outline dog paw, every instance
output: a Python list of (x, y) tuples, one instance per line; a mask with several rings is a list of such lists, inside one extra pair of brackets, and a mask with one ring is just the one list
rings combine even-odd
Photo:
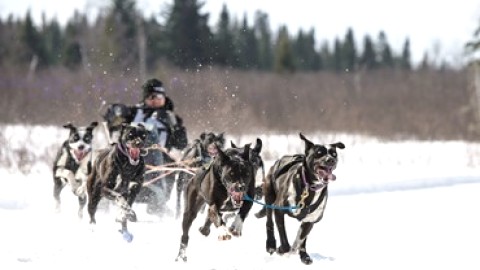
[(133, 234), (132, 234), (126, 230), (119, 230), (119, 231), (122, 235), (123, 239), (129, 243), (133, 241)]
[(199, 228), (200, 233), (205, 236), (208, 236), (210, 233), (210, 228), (206, 226), (203, 226)]
[(263, 207), (260, 211), (254, 214), (256, 218), (262, 218), (266, 216), (266, 209), (264, 208)]
[(281, 255), (287, 253), (289, 253), (291, 251), (291, 247), (289, 246), (281, 246), (277, 249), (277, 253)]
[(181, 246), (178, 254), (175, 260), (175, 261), (179, 261), (179, 259), (183, 260), (185, 262), (187, 261), (186, 250), (186, 246), (185, 244), (181, 244)]
[(271, 248), (272, 247), (267, 247), (266, 251), (271, 255), (276, 252), (276, 248), (275, 247)]
[(313, 264), (311, 263), (313, 262), (309, 255), (305, 252), (300, 252), (300, 258), (302, 262), (303, 263), (307, 265)]
[(219, 235), (218, 238), (219, 241), (231, 240), (232, 236), (229, 234), (222, 234), (224, 235)]
[(242, 235), (242, 231), (240, 230), (235, 229), (234, 227), (230, 227), (229, 229), (229, 233), (234, 236), (236, 237), (240, 237)]

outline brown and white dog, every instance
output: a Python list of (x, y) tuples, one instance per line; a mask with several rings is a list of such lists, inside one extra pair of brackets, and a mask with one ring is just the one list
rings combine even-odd
[(69, 129), (70, 133), (68, 139), (63, 143), (58, 152), (54, 161), (53, 168), (53, 172), (54, 186), (53, 195), (56, 202), (56, 208), (58, 212), (60, 210), (61, 202), (60, 195), (63, 188), (68, 184), (72, 190), (73, 194), (77, 196), (79, 204), (78, 215), (81, 219), (83, 215), (83, 209), (86, 203), (87, 198), (86, 193), (86, 187), (87, 177), (91, 169), (92, 155), (92, 150), (93, 132), (98, 123), (93, 121), (88, 127), (77, 127), (70, 123), (65, 124), (63, 127)]
[[(264, 186), (265, 206), (256, 217), (263, 217), (265, 213), (267, 217), (266, 226), (267, 237), (266, 244), (266, 251), (271, 254), (275, 251), (280, 254), (291, 252), (298, 252), (303, 263), (311, 264), (312, 260), (306, 250), (306, 244), (307, 238), (314, 225), (322, 219), (328, 198), (328, 182), (336, 179), (333, 172), (336, 168), (338, 160), (337, 149), (345, 149), (344, 143), (339, 142), (327, 145), (315, 144), (307, 139), (300, 133), (300, 137), (305, 143), (305, 153), (291, 156), (284, 156), (275, 162), (266, 176)], [(302, 222), (292, 247), (289, 243), (286, 232), (284, 218), (285, 214)], [(273, 215), (280, 238), (280, 245), (277, 250), (274, 229), (274, 222)]]
[(106, 198), (115, 201), (120, 211), (117, 221), (121, 223), (121, 232), (126, 240), (130, 242), (134, 236), (127, 231), (127, 219), (133, 222), (136, 221), (136, 214), (132, 209), (132, 205), (143, 183), (144, 178), (145, 166), (141, 151), (144, 145), (147, 134), (145, 127), (141, 124), (133, 125), (123, 124), (120, 133), (118, 143), (112, 144), (109, 148), (99, 151), (97, 155), (87, 182), (88, 200), (88, 210), (90, 217), (90, 223), (96, 223), (95, 215), (98, 204), (102, 198)]

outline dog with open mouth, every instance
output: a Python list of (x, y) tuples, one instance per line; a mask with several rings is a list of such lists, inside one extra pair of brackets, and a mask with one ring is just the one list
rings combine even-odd
[[(206, 204), (208, 205), (207, 223), (212, 223), (217, 227), (223, 227), (225, 230), (225, 234), (221, 239), (228, 239), (227, 235), (241, 236), (243, 224), (252, 206), (253, 202), (244, 200), (245, 195), (254, 196), (255, 190), (254, 169), (249, 157), (250, 151), (250, 144), (246, 144), (240, 155), (236, 149), (218, 150), (218, 154), (214, 159), (210, 166), (198, 172), (192, 180), (188, 182), (185, 193), (185, 200), (182, 224), (183, 233), (182, 234), (179, 252), (176, 260), (187, 261), (186, 251), (189, 239), (189, 230), (200, 209)], [(231, 227), (227, 229), (222, 217), (224, 212), (237, 212), (237, 215)]]
[[(258, 190), (262, 187), (257, 185), (257, 176), (262, 179), (264, 178), (264, 163), (262, 158), (260, 154), (262, 149), (262, 140), (257, 137), (256, 142), (254, 147), (248, 147), (248, 156), (251, 163), (253, 167), (253, 171), (255, 182), (255, 196), (258, 198), (260, 195)], [(235, 225), (235, 222), (239, 222), (241, 220), (237, 219), (238, 215), (237, 211), (233, 211), (222, 215), (223, 222), (227, 223), (229, 219), (234, 218), (234, 222), (233, 227), (237, 227), (239, 225)], [(231, 142), (231, 148), (229, 149), (230, 153), (240, 156), (247, 155), (243, 152), (247, 149), (245, 148), (237, 147), (235, 143)], [(208, 236), (210, 233), (210, 228), (212, 223), (212, 219), (207, 218), (203, 226), (199, 230), (204, 236)], [(233, 191), (232, 196), (238, 198), (240, 195), (242, 200), (245, 199), (244, 194), (238, 194)], [(262, 174), (258, 173), (261, 168)], [(227, 234), (227, 240), (229, 237)]]
[[(313, 143), (300, 133), (300, 138), (305, 142), (305, 153), (282, 157), (273, 164), (265, 178), (264, 185), (265, 207), (255, 215), (259, 218), (267, 216), (266, 229), (267, 234), (266, 247), (267, 252), (271, 254), (275, 252), (282, 254), (293, 252), (298, 252), (303, 263), (309, 264), (313, 262), (306, 250), (307, 238), (314, 225), (322, 219), (328, 198), (328, 183), (336, 179), (333, 172), (336, 168), (338, 162), (337, 149), (344, 149), (345, 145), (341, 142), (325, 145)], [(284, 214), (294, 218), (301, 222), (296, 238), (292, 246), (290, 246), (285, 229)], [(280, 240), (280, 245), (277, 249), (274, 228), (274, 221), (272, 216), (274, 216), (277, 229)]]
[(63, 127), (70, 130), (68, 139), (64, 141), (58, 152), (54, 161), (53, 168), (54, 189), (53, 194), (56, 204), (56, 210), (60, 212), (61, 200), (60, 196), (63, 189), (67, 184), (71, 187), (73, 194), (78, 197), (79, 206), (78, 215), (81, 219), (83, 216), (83, 209), (87, 200), (86, 187), (87, 177), (90, 172), (92, 159), (92, 146), (94, 134), (93, 132), (98, 123), (99, 122), (91, 122), (89, 126), (83, 127), (77, 127), (70, 123), (65, 124)]
[[(219, 149), (224, 150), (225, 142), (224, 133), (216, 134), (212, 132), (202, 132), (197, 140), (196, 138), (191, 145), (185, 151), (181, 159), (185, 166), (191, 168), (198, 169), (203, 166), (207, 166), (218, 155)], [(193, 176), (185, 172), (182, 171), (178, 173), (176, 189), (177, 193), (176, 210), (175, 218), (179, 218), (181, 213), (181, 203), (182, 195), (184, 191), (185, 185)]]
[(102, 198), (113, 200), (119, 208), (119, 215), (116, 220), (121, 223), (121, 232), (127, 241), (131, 241), (133, 237), (128, 231), (127, 226), (127, 220), (134, 222), (137, 220), (136, 214), (132, 209), (132, 205), (143, 183), (144, 178), (145, 166), (142, 154), (142, 149), (144, 146), (147, 135), (147, 131), (142, 124), (122, 124), (119, 139), (117, 143), (113, 143), (109, 148), (98, 151), (90, 174), (87, 181), (88, 201), (88, 210), (90, 217), (90, 223), (95, 224), (96, 222), (95, 215), (98, 204)]

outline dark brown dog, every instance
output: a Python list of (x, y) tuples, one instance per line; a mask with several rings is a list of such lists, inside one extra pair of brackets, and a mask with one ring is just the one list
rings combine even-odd
[[(218, 153), (218, 148), (224, 150), (225, 141), (224, 137), (224, 133), (216, 134), (212, 132), (202, 132), (199, 138), (195, 140), (191, 145), (185, 152), (181, 160), (187, 166), (190, 168), (200, 169), (200, 167), (205, 166), (210, 163), (213, 159)], [(181, 200), (185, 185), (189, 179), (193, 178), (193, 176), (185, 172), (179, 172), (177, 179), (177, 192), (176, 213), (175, 215), (177, 219), (181, 213)]]
[(147, 134), (145, 127), (141, 124), (135, 125), (131, 125), (123, 124), (120, 133), (119, 142), (111, 145), (110, 148), (101, 150), (96, 157), (92, 171), (88, 178), (87, 184), (88, 198), (88, 211), (90, 215), (90, 223), (96, 223), (95, 215), (98, 204), (102, 197), (115, 201), (120, 210), (120, 216), (116, 219), (122, 224), (121, 231), (127, 241), (131, 241), (133, 237), (127, 230), (127, 219), (131, 221), (136, 221), (136, 215), (131, 207), (143, 183), (143, 177), (145, 169), (144, 161), (141, 153)]
[(177, 259), (187, 260), (186, 249), (188, 245), (189, 237), (188, 232), (200, 209), (205, 203), (209, 206), (207, 222), (212, 223), (217, 227), (223, 226), (225, 229), (225, 223), (222, 218), (222, 214), (226, 212), (238, 212), (234, 221), (229, 229), (229, 233), (235, 236), (241, 236), (243, 224), (252, 206), (253, 202), (249, 201), (244, 201), (245, 194), (252, 197), (255, 191), (254, 180), (254, 169), (249, 157), (250, 147), (248, 143), (240, 155), (236, 149), (219, 150), (218, 154), (211, 165), (203, 171), (199, 171), (192, 180), (187, 185), (184, 210), (182, 224), (183, 233), (181, 237), (181, 243)]
[[(333, 172), (337, 165), (337, 149), (345, 149), (344, 143), (339, 142), (327, 145), (314, 144), (300, 133), (300, 137), (305, 143), (305, 154), (301, 155), (285, 156), (276, 161), (265, 178), (264, 193), (266, 205), (262, 211), (266, 212), (267, 219), (266, 224), (267, 233), (266, 248), (267, 252), (271, 254), (275, 251), (280, 254), (291, 252), (299, 252), (301, 261), (306, 264), (311, 264), (312, 260), (306, 250), (306, 244), (307, 238), (314, 225), (322, 219), (328, 198), (328, 182), (335, 179)], [(290, 246), (285, 229), (284, 218), (285, 214), (300, 221), (300, 227), (292, 247)], [(273, 213), (280, 240), (280, 246), (277, 250), (272, 215)], [(264, 216), (260, 212), (258, 216)]]

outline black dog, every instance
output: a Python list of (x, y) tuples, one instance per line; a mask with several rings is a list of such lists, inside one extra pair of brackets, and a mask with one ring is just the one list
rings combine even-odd
[[(224, 149), (225, 140), (224, 137), (224, 133), (216, 134), (212, 132), (206, 133), (207, 132), (202, 132), (199, 139), (194, 140), (192, 144), (185, 152), (181, 160), (182, 164), (190, 168), (198, 169), (203, 166), (209, 164), (218, 153), (218, 149)], [(176, 218), (180, 217), (181, 209), (181, 200), (186, 181), (192, 178), (191, 175), (183, 171), (178, 173), (177, 181), (177, 185)]]
[[(262, 149), (262, 141), (260, 138), (256, 138), (256, 143), (254, 148), (250, 149), (250, 160), (254, 166), (255, 184), (256, 185), (255, 192), (256, 199), (259, 200), (262, 198), (263, 194), (263, 179), (265, 178), (265, 174), (264, 163), (260, 153)], [(231, 146), (232, 148), (236, 148), (238, 150), (242, 150), (242, 148), (238, 148), (233, 142), (231, 142)], [(262, 172), (261, 176), (258, 172), (260, 168)]]
[[(244, 155), (249, 157), (249, 160), (253, 167), (253, 171), (254, 179), (259, 169), (262, 169), (262, 173), (264, 170), (264, 165), (263, 160), (260, 155), (262, 147), (262, 143), (261, 139), (257, 138), (256, 143), (254, 148), (248, 148), (248, 154), (243, 153), (247, 148), (240, 148), (236, 146), (232, 141), (231, 146), (230, 153), (240, 157)], [(206, 218), (204, 225), (200, 228), (200, 232), (207, 237), (210, 233), (210, 228), (213, 220)], [(229, 218), (235, 217), (239, 214), (235, 212), (231, 212), (223, 216), (223, 221), (225, 224)], [(259, 200), (261, 196), (261, 191), (258, 190), (262, 187), (255, 187), (255, 195)], [(252, 199), (250, 196), (249, 200), (252, 201)], [(228, 234), (226, 237), (229, 238)]]
[(60, 196), (62, 190), (68, 182), (73, 192), (78, 198), (79, 204), (78, 215), (81, 219), (83, 215), (83, 209), (86, 203), (86, 181), (91, 168), (92, 152), (93, 130), (98, 124), (97, 122), (93, 122), (87, 127), (76, 127), (70, 123), (63, 126), (64, 128), (68, 128), (70, 131), (69, 137), (61, 146), (54, 161), (53, 169), (54, 187), (53, 195), (56, 202), (56, 208), (59, 212), (61, 203)]
[(244, 146), (243, 154), (239, 155), (236, 149), (219, 150), (217, 155), (211, 165), (197, 173), (192, 181), (188, 182), (185, 197), (185, 204), (182, 223), (182, 228), (183, 232), (178, 256), (176, 260), (181, 259), (187, 261), (186, 253), (189, 237), (188, 232), (201, 207), (206, 203), (209, 207), (207, 219), (217, 227), (222, 226), (226, 229), (222, 216), (223, 212), (239, 211), (229, 231), (233, 236), (241, 236), (243, 223), (249, 212), (252, 206), (253, 202), (249, 201), (244, 201), (244, 195), (253, 196), (255, 191), (254, 180), (254, 168), (250, 161), (249, 155), (250, 144)]
[(88, 178), (87, 184), (88, 198), (88, 210), (90, 217), (90, 223), (96, 223), (95, 216), (98, 204), (102, 197), (115, 201), (121, 211), (117, 221), (121, 222), (122, 227), (120, 232), (122, 233), (127, 241), (131, 241), (133, 236), (127, 231), (127, 219), (133, 222), (136, 221), (136, 215), (131, 207), (143, 183), (145, 166), (141, 150), (144, 146), (144, 143), (147, 136), (147, 132), (144, 126), (140, 124), (136, 125), (123, 124), (120, 133), (119, 142), (111, 145), (110, 148), (104, 149), (97, 154), (92, 171)]
[[(321, 220), (326, 206), (328, 195), (328, 180), (336, 180), (332, 172), (337, 166), (337, 149), (345, 149), (344, 143), (339, 142), (327, 145), (314, 144), (300, 133), (300, 137), (305, 143), (305, 155), (285, 156), (276, 161), (265, 178), (264, 193), (266, 205), (262, 211), (266, 212), (267, 219), (266, 224), (267, 233), (266, 250), (271, 254), (276, 251), (280, 254), (298, 251), (302, 262), (311, 265), (312, 261), (306, 250), (306, 243), (308, 235), (312, 229), (314, 224)], [(301, 224), (292, 248), (288, 241), (284, 221), (284, 214), (300, 220)], [(274, 215), (281, 244), (277, 250), (272, 214)], [(261, 212), (257, 217), (262, 216)]]

